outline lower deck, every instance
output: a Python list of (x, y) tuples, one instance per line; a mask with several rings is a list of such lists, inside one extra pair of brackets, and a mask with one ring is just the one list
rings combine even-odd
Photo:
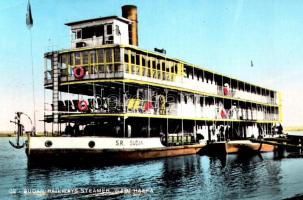
[(175, 146), (202, 143), (216, 142), (234, 140), (240, 140), (254, 138), (260, 138), (271, 137), (277, 134), (281, 134), (283, 129), (281, 125), (277, 126), (273, 122), (261, 123), (254, 121), (247, 121), (243, 122), (233, 121), (202, 121), (182, 119), (156, 118), (131, 117), (121, 116), (80, 116), (75, 118), (66, 118), (58, 123), (50, 123), (51, 127), (51, 132), (45, 132), (45, 136), (79, 137), (95, 137), (118, 138), (130, 139), (137, 138), (144, 139), (161, 138), (162, 145), (167, 146)]

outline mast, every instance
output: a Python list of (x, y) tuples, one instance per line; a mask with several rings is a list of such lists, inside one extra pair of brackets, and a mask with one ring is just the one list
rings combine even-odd
[(32, 48), (33, 50), (32, 43), (32, 32), (31, 28), (33, 27), (33, 21), (31, 9), (30, 1), (28, 0), (27, 10), (26, 17), (26, 23), (28, 30), (29, 28), (30, 38), (30, 52), (31, 66), (32, 84), (32, 89), (33, 107), (33, 113), (34, 125), (32, 129), (33, 134), (35, 135), (36, 133), (36, 110), (35, 93), (35, 83), (34, 70), (33, 57), (33, 53)]

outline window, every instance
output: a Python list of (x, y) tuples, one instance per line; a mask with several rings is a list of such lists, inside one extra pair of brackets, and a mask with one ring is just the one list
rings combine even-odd
[(89, 52), (87, 51), (83, 51), (82, 54), (82, 64), (88, 64), (88, 56)]
[(81, 39), (82, 37), (82, 30), (80, 29), (78, 30), (76, 30), (76, 39)]
[(156, 69), (156, 61), (154, 59), (152, 62), (152, 68), (155, 69)]
[(144, 55), (142, 58), (142, 66), (146, 66), (146, 63)]
[(97, 58), (99, 63), (103, 63), (104, 61), (104, 51), (103, 53), (104, 50), (102, 49), (98, 49), (97, 52)]
[(175, 70), (174, 66), (172, 65), (174, 64), (170, 65), (172, 75), (173, 74), (175, 73), (174, 69)]
[(160, 70), (161, 68), (159, 63), (157, 63), (157, 70)]
[(97, 26), (84, 28), (82, 30), (82, 39), (93, 38), (94, 36), (99, 37), (104, 35), (104, 27), (102, 24), (101, 26)]
[(87, 27), (89, 28), (84, 28), (82, 31), (82, 39), (92, 38), (94, 35), (94, 28), (92, 27)]
[(129, 62), (128, 55), (126, 52), (124, 55), (124, 62), (128, 63)]
[(115, 48), (114, 51), (114, 60), (115, 62), (119, 62), (120, 60), (120, 49), (119, 48)]
[(112, 33), (112, 25), (111, 24), (107, 25), (106, 29), (107, 28), (106, 30), (108, 31), (106, 31), (107, 33), (107, 35), (111, 35)]
[(108, 63), (112, 62), (112, 53), (111, 49), (105, 49), (106, 61)]
[(165, 71), (166, 71), (165, 62), (162, 62), (162, 70)]
[(74, 65), (78, 65), (81, 64), (81, 58), (80, 60), (81, 56), (81, 53), (79, 52), (75, 52), (74, 55), (75, 61)]
[(104, 36), (104, 27), (102, 24), (101, 26), (97, 26), (95, 31), (97, 31), (95, 33), (97, 37)]
[(113, 36), (109, 36), (108, 39), (107, 44), (113, 44), (113, 38), (114, 40)]
[(132, 51), (131, 58), (131, 63), (134, 64), (135, 64), (135, 55)]
[(136, 54), (136, 65), (140, 65), (140, 55), (138, 54)]

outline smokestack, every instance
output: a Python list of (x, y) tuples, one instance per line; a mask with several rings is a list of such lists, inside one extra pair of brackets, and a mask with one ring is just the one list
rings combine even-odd
[(133, 5), (125, 5), (123, 6), (122, 7), (122, 17), (129, 19), (132, 23), (129, 26), (129, 43), (132, 45), (138, 46), (138, 30), (137, 11), (137, 7)]

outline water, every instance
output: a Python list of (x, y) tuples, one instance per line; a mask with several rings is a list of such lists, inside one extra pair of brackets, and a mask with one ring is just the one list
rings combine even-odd
[(248, 158), (242, 158), (236, 155), (229, 155), (225, 157), (212, 157), (195, 155), (152, 160), (130, 164), (110, 166), (101, 166), (93, 168), (77, 167), (52, 167), (47, 169), (40, 167), (27, 167), (27, 160), (24, 150), (16, 150), (10, 147), (8, 142), (9, 138), (0, 138), (0, 199), (63, 199), (87, 198), (130, 199), (245, 199), (281, 199), (303, 194), (303, 159), (274, 159), (272, 153), (258, 155)]

